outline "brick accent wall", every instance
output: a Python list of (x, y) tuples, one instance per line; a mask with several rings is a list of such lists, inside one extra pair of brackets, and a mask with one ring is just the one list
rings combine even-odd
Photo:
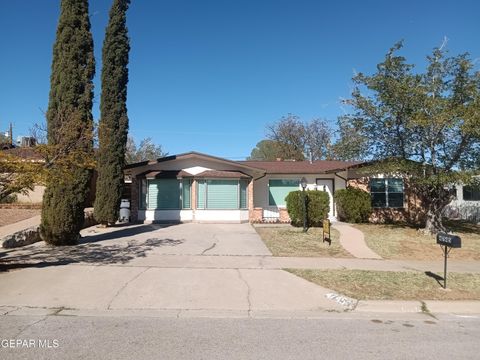
[(291, 221), (290, 217), (289, 216), (288, 212), (286, 208), (280, 208), (279, 211), (279, 221), (282, 223), (290, 223)]
[(263, 221), (263, 208), (259, 207), (254, 207), (249, 214), (249, 222), (252, 223), (262, 223)]
[(248, 205), (249, 217), (249, 221), (250, 223), (255, 222), (254, 204), (253, 197), (253, 190), (254, 192), (253, 185), (253, 179), (251, 179), (248, 185), (247, 189), (247, 193), (248, 201), (247, 200)]
[[(420, 200), (416, 195), (413, 188), (404, 179), (404, 208), (400, 209), (392, 208), (374, 208), (368, 222), (375, 223), (392, 223), (401, 222), (413, 224), (420, 224), (424, 221), (425, 215), (425, 211)], [(347, 186), (355, 187), (365, 191), (369, 192), (369, 177), (363, 177), (361, 178), (348, 180)]]

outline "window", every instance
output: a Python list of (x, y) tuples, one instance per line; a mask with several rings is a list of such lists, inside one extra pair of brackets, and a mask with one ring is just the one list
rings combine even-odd
[(226, 209), (244, 209), (248, 207), (247, 200), (247, 191), (248, 181), (242, 180), (228, 180), (213, 179), (209, 180), (198, 180), (197, 185), (197, 209), (217, 209), (221, 210)]
[(370, 179), (370, 187), (372, 202), (372, 207), (377, 208), (404, 208), (404, 200), (403, 179), (393, 178), (388, 178), (384, 179)]
[(158, 209), (162, 210), (169, 209), (180, 209), (180, 187), (179, 180), (175, 179), (154, 179), (148, 181), (148, 209)]
[(292, 191), (299, 190), (299, 179), (273, 179), (269, 181), (269, 206), (285, 206), (286, 202), (285, 199), (288, 194)]
[(191, 179), (184, 179), (182, 182), (182, 208), (185, 209), (191, 209)]
[(463, 186), (463, 200), (466, 201), (480, 201), (480, 187), (467, 186)]

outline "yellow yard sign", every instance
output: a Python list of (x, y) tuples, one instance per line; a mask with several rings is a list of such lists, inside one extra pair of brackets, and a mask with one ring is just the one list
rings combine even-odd
[(327, 241), (330, 245), (331, 244), (330, 231), (331, 224), (329, 220), (328, 219), (324, 219), (323, 222), (323, 242)]

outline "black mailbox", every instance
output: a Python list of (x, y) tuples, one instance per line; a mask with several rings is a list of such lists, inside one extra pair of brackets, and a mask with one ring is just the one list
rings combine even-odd
[(461, 239), (459, 236), (447, 234), (445, 233), (438, 233), (437, 236), (437, 244), (442, 245), (453, 248), (461, 248)]

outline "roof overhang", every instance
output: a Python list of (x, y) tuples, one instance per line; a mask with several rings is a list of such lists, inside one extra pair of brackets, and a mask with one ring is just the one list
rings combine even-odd
[(241, 162), (233, 161), (222, 158), (209, 155), (197, 152), (190, 152), (181, 154), (168, 156), (151, 161), (144, 161), (136, 163), (126, 165), (124, 169), (128, 174), (132, 170), (150, 165), (153, 165), (167, 162), (174, 161), (189, 159), (196, 159), (210, 161), (220, 164), (225, 165), (234, 166), (241, 169), (251, 172), (261, 173), (265, 173), (265, 170), (243, 164)]

